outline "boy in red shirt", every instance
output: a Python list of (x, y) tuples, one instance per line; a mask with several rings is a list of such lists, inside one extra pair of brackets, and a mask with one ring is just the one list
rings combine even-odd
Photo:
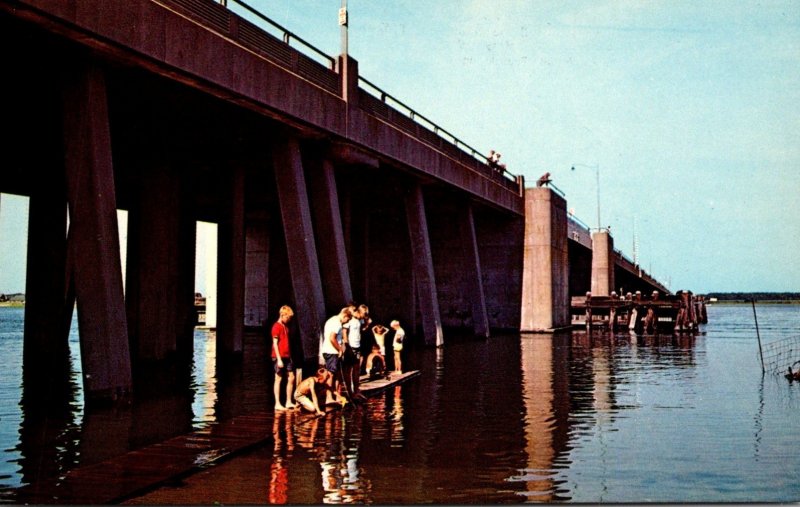
[[(293, 316), (293, 311), (289, 306), (283, 305), (279, 311), (279, 317), (277, 321), (272, 327), (271, 333), (272, 339), (272, 360), (275, 373), (274, 385), (275, 411), (281, 411), (295, 407), (292, 395), (294, 389), (295, 379), (294, 366), (291, 358), (290, 349), (288, 324)], [(286, 405), (281, 404), (280, 399), (280, 389), (283, 378), (287, 378), (286, 391)]]

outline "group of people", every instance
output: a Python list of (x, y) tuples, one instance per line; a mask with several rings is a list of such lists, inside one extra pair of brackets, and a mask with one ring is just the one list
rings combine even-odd
[(506, 164), (500, 162), (501, 157), (502, 155), (494, 150), (490, 150), (489, 154), (487, 157), (487, 163), (491, 168), (500, 173), (505, 172), (506, 168)]
[[(366, 399), (360, 391), (360, 379), (362, 370), (369, 374), (370, 380), (388, 375), (385, 357), (385, 339), (390, 330), (379, 324), (372, 326), (368, 305), (351, 303), (325, 322), (320, 345), (320, 367), (314, 376), (302, 379), (302, 373), (293, 363), (290, 342), (289, 323), (295, 314), (289, 306), (281, 306), (277, 321), (272, 325), (270, 335), (272, 343), (271, 355), (275, 376), (273, 387), (276, 411), (291, 409), (303, 409), (318, 415), (324, 415), (324, 405), (331, 404), (359, 403)], [(392, 347), (394, 354), (394, 372), (402, 374), (402, 352), (405, 333), (398, 320), (392, 320), (389, 326), (393, 332)], [(285, 381), (285, 403), (281, 403), (281, 392)], [(374, 339), (370, 339), (370, 331)]]

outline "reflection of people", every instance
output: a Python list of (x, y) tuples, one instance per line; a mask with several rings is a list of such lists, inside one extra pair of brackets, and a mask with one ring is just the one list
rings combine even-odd
[(395, 332), (393, 340), (393, 346), (395, 367), (394, 371), (397, 373), (402, 373), (401, 351), (403, 350), (403, 344), (405, 333), (403, 329), (400, 325), (399, 321), (393, 320), (390, 324), (390, 326)]
[[(274, 409), (279, 411), (288, 408), (294, 408), (294, 404), (292, 400), (292, 395), (295, 383), (294, 372), (294, 365), (291, 358), (288, 324), (294, 314), (292, 310), (289, 306), (283, 305), (279, 311), (279, 318), (272, 327), (271, 333), (272, 339), (272, 360), (275, 373), (274, 384), (273, 388), (275, 401)], [(286, 379), (286, 405), (281, 404), (280, 397), (280, 388), (285, 377)]]
[(274, 441), (273, 460), (270, 466), (270, 474), (268, 498), (270, 504), (284, 504), (288, 503), (288, 496), (289, 484), (288, 469), (285, 462), (286, 456), (291, 454), (294, 447), (293, 440), (293, 433), (294, 419), (291, 412), (281, 412), (275, 416), (273, 423), (273, 433)]
[(328, 380), (332, 373), (321, 367), (315, 377), (310, 377), (302, 381), (295, 392), (295, 399), (298, 403), (298, 408), (303, 408), (309, 412), (319, 415), (325, 415), (325, 413), (320, 407), (318, 399), (320, 395), (324, 395), (328, 388)]

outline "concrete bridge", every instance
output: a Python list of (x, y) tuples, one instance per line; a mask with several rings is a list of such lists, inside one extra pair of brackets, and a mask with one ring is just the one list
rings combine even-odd
[[(328, 57), (308, 45), (302, 53), (294, 47), (301, 38), (287, 32), (276, 38), (212, 0), (1, 0), (0, 39), (7, 50), (0, 97), (6, 135), (1, 140), (0, 192), (30, 196), (24, 359), (26, 377), (64, 363), (68, 325), (77, 301), (86, 401), (116, 399), (147, 378), (139, 372), (148, 366), (191, 357), (197, 221), (218, 223), (217, 341), (222, 358), (241, 354), (243, 329), (271, 321), (282, 304), (293, 305), (307, 367), (315, 366), (322, 322), (351, 299), (367, 303), (380, 321), (397, 318), (429, 345), (441, 346), (448, 328), (488, 337), (493, 330), (550, 331), (569, 325), (569, 297), (590, 290), (599, 296), (622, 283), (627, 289), (666, 290), (615, 250), (608, 231), (590, 232), (567, 216), (565, 198), (549, 186), (525, 189), (524, 179), (495, 169), (473, 148), (358, 75), (358, 62), (347, 55)], [(127, 270), (121, 271), (117, 209), (128, 210)]]

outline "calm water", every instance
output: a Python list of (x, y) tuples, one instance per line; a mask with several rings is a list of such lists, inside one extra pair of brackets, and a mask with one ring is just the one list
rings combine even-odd
[[(640, 337), (577, 332), (552, 337), (535, 335), (494, 337), (489, 340), (449, 343), (443, 351), (411, 346), (403, 365), (422, 370), (422, 375), (369, 401), (365, 407), (298, 422), (291, 413), (276, 418), (274, 442), (135, 499), (128, 503), (376, 503), (663, 502), (800, 502), (800, 416), (800, 383), (791, 384), (781, 376), (761, 375), (752, 309), (748, 306), (709, 306), (709, 323), (700, 335)], [(271, 407), (271, 376), (260, 336), (246, 337), (247, 358), (239, 375), (217, 379), (214, 369), (214, 336), (199, 330), (195, 336), (195, 365), (192, 384), (154, 400), (121, 410), (85, 414), (79, 387), (79, 363), (68, 396), (45, 415), (20, 407), (22, 310), (0, 308), (0, 352), (5, 362), (0, 374), (0, 485), (5, 490), (0, 500), (13, 501), (14, 487), (182, 433), (219, 418)], [(758, 306), (760, 331), (764, 343), (800, 334), (800, 306)], [(71, 337), (73, 357), (77, 358), (77, 338)]]

